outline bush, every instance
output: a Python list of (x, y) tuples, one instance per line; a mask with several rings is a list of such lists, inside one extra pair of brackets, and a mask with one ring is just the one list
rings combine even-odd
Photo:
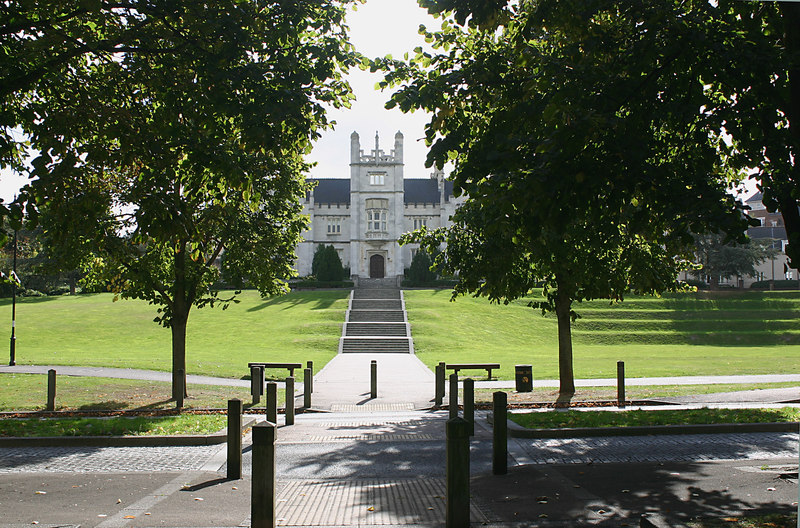
[(337, 252), (332, 245), (325, 246), (320, 244), (315, 252), (312, 262), (312, 274), (316, 277), (317, 281), (324, 282), (337, 282), (342, 281), (345, 277), (345, 271)]
[(411, 264), (406, 273), (406, 279), (411, 283), (422, 284), (435, 282), (437, 278), (437, 274), (430, 269), (433, 262), (431, 256), (426, 252), (420, 249), (413, 258)]
[(774, 289), (779, 290), (792, 290), (800, 288), (800, 284), (798, 280), (780, 280), (770, 281), (757, 281), (751, 284), (751, 289), (770, 289), (770, 282), (774, 282)]

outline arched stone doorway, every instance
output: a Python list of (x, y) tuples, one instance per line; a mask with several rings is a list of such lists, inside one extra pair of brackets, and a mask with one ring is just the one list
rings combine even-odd
[(369, 265), (370, 278), (376, 279), (385, 278), (385, 260), (383, 256), (379, 254), (375, 254), (370, 257), (369, 261), (370, 267)]

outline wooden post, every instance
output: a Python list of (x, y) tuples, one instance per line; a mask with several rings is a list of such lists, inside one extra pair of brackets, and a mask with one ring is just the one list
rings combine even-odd
[(56, 370), (52, 369), (48, 370), (47, 392), (47, 396), (46, 411), (55, 411), (56, 385)]
[(439, 370), (438, 391), (437, 398), (439, 403), (438, 404), (440, 407), (443, 403), (446, 389), (446, 366), (445, 362), (439, 362), (440, 372)]
[(435, 407), (441, 407), (443, 402), (444, 384), (444, 368), (441, 363), (435, 366), (435, 388), (434, 403)]
[(457, 373), (450, 374), (449, 383), (449, 418), (452, 419), (458, 417), (458, 377)]
[(228, 400), (227, 427), (227, 479), (240, 479), (242, 471), (242, 401), (238, 399)]
[(311, 400), (311, 396), (312, 372), (310, 368), (306, 368), (304, 371), (304, 409), (310, 409), (312, 405)]
[(260, 403), (261, 397), (264, 393), (264, 367), (258, 366), (253, 366), (250, 368), (251, 372), (251, 386), (252, 404), (256, 405)]
[(474, 404), (474, 379), (468, 378), (463, 381), (463, 417), (469, 424), (469, 435), (474, 437), (475, 431)]
[(313, 365), (313, 361), (307, 361), (307, 363), (306, 367), (310, 372), (308, 387), (309, 392), (313, 394), (313, 378), (314, 372)]
[(270, 422), (262, 422), (253, 426), (253, 461), (251, 495), (251, 528), (274, 528), (276, 524), (276, 466), (275, 447), (277, 428), (275, 424)]
[(625, 391), (625, 372), (624, 361), (617, 361), (617, 400), (619, 408), (624, 408), (626, 404), (625, 402), (626, 398)]
[(273, 382), (269, 382), (266, 386), (266, 420), (272, 423), (277, 423), (277, 383)]
[(507, 473), (507, 460), (508, 456), (507, 447), (507, 393), (500, 391), (493, 393), (493, 474), (500, 475)]
[(372, 360), (370, 364), (370, 396), (373, 400), (377, 398), (377, 360)]
[(291, 376), (286, 378), (285, 382), (286, 386), (285, 395), (285, 426), (294, 425), (295, 421), (295, 413), (294, 384), (295, 378)]
[(446, 528), (469, 528), (470, 514), (469, 482), (470, 472), (469, 445), (469, 423), (462, 418), (457, 417), (448, 420), (446, 424)]

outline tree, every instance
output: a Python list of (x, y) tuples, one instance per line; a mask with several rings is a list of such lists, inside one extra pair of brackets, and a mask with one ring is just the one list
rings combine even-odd
[(412, 282), (421, 284), (428, 283), (435, 281), (438, 275), (431, 268), (433, 261), (429, 253), (423, 250), (418, 250), (412, 259), (411, 263), (406, 276), (406, 279)]
[(702, 267), (692, 273), (696, 277), (706, 277), (712, 289), (717, 289), (720, 278), (727, 279), (732, 277), (755, 276), (757, 266), (768, 259), (775, 256), (776, 252), (772, 247), (771, 241), (756, 240), (750, 239), (743, 243), (726, 243), (725, 236), (721, 234), (710, 233), (696, 236), (696, 264)]
[(404, 237), (431, 249), (446, 243), (446, 249), (435, 261), (436, 270), (459, 275), (453, 296), (469, 293), (506, 303), (529, 294), (534, 286), (543, 283), (543, 298), (531, 300), (530, 306), (555, 313), (558, 323), (560, 394), (569, 397), (574, 393), (571, 332), (574, 303), (587, 299), (621, 300), (628, 292), (655, 293), (678, 288), (677, 275), (691, 255), (692, 232), (719, 231), (741, 239), (747, 220), (726, 190), (728, 174), (720, 153), (728, 146), (716, 139), (722, 123), (719, 115), (703, 110), (718, 93), (706, 89), (697, 61), (711, 60), (732, 45), (713, 31), (725, 14), (706, 1), (625, 2), (546, 0), (493, 4), (497, 8), (479, 12), (447, 2), (426, 1), (425, 5), (457, 7), (455, 18), (445, 16), (441, 32), (424, 32), (436, 54), (417, 49), (410, 61), (375, 60), (373, 68), (387, 71), (384, 85), (401, 85), (387, 105), (406, 111), (421, 108), (434, 114), (426, 129), (429, 165), (453, 161), (454, 190), (469, 197), (453, 217), (453, 227)]
[(315, 252), (312, 262), (312, 272), (318, 281), (327, 282), (337, 282), (343, 280), (345, 272), (337, 252), (333, 245), (327, 245), (320, 244)]
[(40, 210), (47, 212), (45, 228), (55, 253), (82, 264), (90, 281), (108, 281), (118, 296), (145, 299), (159, 308), (156, 321), (172, 330), (172, 397), (180, 400), (185, 393), (186, 358), (185, 335), (190, 308), (232, 302), (232, 296), (221, 300), (211, 286), (219, 274), (214, 262), (225, 251), (226, 261), (264, 295), (284, 291), (284, 280), (292, 274), (293, 250), (305, 225), (299, 202), (307, 188), (302, 176), (307, 167), (302, 157), (327, 122), (324, 105), (347, 106), (352, 96), (341, 74), (358, 59), (346, 37), (343, 12), (351, 0), (288, 2), (226, 0), (210, 3), (179, 0), (167, 4), (133, 0), (121, 4), (96, 0), (78, 3), (63, 1), (42, 3), (31, 0), (7, 5), (0, 19), (3, 55), (1, 65), (3, 114), (0, 159), (4, 166), (18, 164), (24, 145), (13, 140), (12, 129), (21, 129), (39, 155), (33, 160), (32, 181), (23, 194), (31, 218)]

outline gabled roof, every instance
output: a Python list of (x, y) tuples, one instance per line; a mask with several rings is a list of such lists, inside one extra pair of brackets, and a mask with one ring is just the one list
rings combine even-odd
[[(440, 202), (440, 196), (436, 179), (404, 179), (404, 201), (406, 204), (411, 203), (431, 203), (436, 204)], [(448, 201), (453, 194), (453, 184), (449, 181), (445, 181), (445, 200)]]

